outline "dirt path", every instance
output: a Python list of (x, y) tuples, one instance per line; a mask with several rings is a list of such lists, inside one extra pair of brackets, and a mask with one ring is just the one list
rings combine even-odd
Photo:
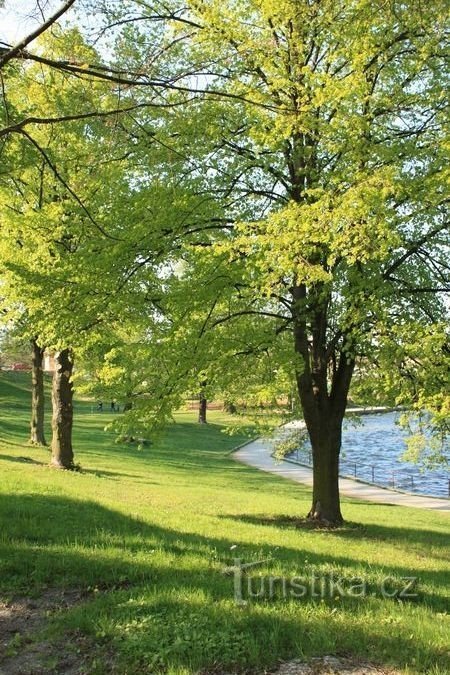
[(44, 630), (51, 615), (57, 612), (65, 611), (88, 598), (88, 594), (79, 590), (48, 589), (37, 599), (23, 597), (14, 599), (9, 602), (0, 602), (0, 675), (42, 675), (52, 673), (56, 674), (73, 675), (89, 672), (89, 665), (97, 652), (96, 647), (90, 640), (83, 636), (74, 634), (67, 635), (63, 641), (57, 642), (39, 638), (39, 634)]
[(273, 675), (396, 675), (400, 672), (389, 669), (385, 669), (370, 663), (359, 662), (345, 658), (339, 658), (331, 656), (327, 656), (319, 658), (312, 658), (307, 662), (295, 660), (284, 663), (280, 667)]

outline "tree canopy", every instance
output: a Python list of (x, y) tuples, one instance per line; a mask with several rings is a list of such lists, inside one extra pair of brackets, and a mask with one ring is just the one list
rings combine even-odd
[(2, 184), (2, 228), (8, 235), (2, 245), (2, 260), (8, 270), (6, 298), (23, 302), (53, 337), (106, 360), (97, 372), (134, 396), (133, 422), (154, 424), (166, 418), (185, 391), (204, 379), (231, 400), (241, 398), (243, 390), (271, 398), (296, 386), (314, 457), (314, 493), (310, 516), (330, 523), (341, 522), (337, 481), (342, 422), (352, 380), (355, 394), (408, 405), (424, 412), (440, 438), (447, 431), (449, 402), (444, 390), (449, 355), (445, 295), (448, 290), (448, 239), (445, 126), (446, 119), (445, 2), (408, 3), (360, 0), (246, 1), (130, 2), (103, 3), (96, 36), (110, 35), (115, 44), (102, 59), (78, 30), (67, 30), (46, 41), (42, 52), (17, 51), (8, 62), (4, 130), (7, 169)]

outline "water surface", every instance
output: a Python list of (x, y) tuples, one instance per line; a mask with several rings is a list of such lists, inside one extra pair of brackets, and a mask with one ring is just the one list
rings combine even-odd
[[(399, 413), (384, 413), (361, 416), (362, 423), (355, 427), (348, 420), (344, 426), (340, 466), (341, 475), (352, 476), (387, 487), (393, 487), (416, 493), (444, 497), (448, 497), (450, 473), (444, 469), (421, 471), (418, 465), (403, 461), (401, 457), (406, 449), (406, 432), (395, 423)], [(306, 444), (304, 449), (299, 452), (299, 459), (307, 462), (311, 447)]]

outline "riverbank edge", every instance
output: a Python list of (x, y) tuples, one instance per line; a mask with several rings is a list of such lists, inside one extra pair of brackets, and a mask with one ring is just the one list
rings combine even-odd
[[(385, 486), (358, 478), (347, 474), (339, 473), (339, 477), (358, 483), (381, 489), (388, 493), (398, 493), (413, 497), (425, 497), (439, 500), (445, 503), (450, 502), (450, 497), (445, 497), (428, 494), (413, 492)], [(376, 407), (357, 407), (347, 408), (345, 415), (350, 414), (364, 415), (377, 414), (382, 414), (392, 412), (400, 412), (406, 410), (406, 407), (390, 407), (378, 406)], [(295, 426), (300, 430), (306, 431), (304, 420), (293, 420), (277, 426), (277, 433), (291, 425)], [(312, 465), (299, 461), (285, 458), (278, 460), (275, 456), (275, 452), (271, 452), (270, 455), (274, 460), (280, 463), (284, 462), (303, 467), (312, 470)], [(274, 438), (259, 436), (248, 440), (235, 447), (227, 454), (232, 455), (252, 443), (256, 440), (266, 438), (269, 440), (274, 440)]]

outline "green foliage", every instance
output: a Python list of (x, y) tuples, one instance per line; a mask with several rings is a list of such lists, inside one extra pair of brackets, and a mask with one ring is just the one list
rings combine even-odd
[(438, 465), (448, 465), (450, 458), (448, 440), (449, 436), (450, 400), (447, 390), (448, 373), (450, 366), (450, 356), (448, 348), (448, 332), (446, 324), (440, 321), (428, 326), (417, 320), (405, 318), (400, 325), (391, 325), (380, 330), (379, 343), (376, 348), (377, 368), (372, 366), (364, 359), (355, 377), (354, 388), (355, 399), (361, 402), (387, 402), (393, 405), (403, 406), (407, 409), (402, 417), (401, 423), (409, 431), (408, 450), (405, 457), (411, 461), (415, 461), (429, 468)]
[[(71, 344), (76, 350), (84, 387), (134, 401), (124, 430), (161, 426), (205, 374), (210, 395), (256, 406), (286, 399), (307, 373), (309, 390), (320, 391), (322, 411), (335, 404), (341, 371), (357, 362), (355, 396), (390, 399), (429, 412), (424, 419), (444, 433), (448, 409), (441, 395), (442, 364), (430, 352), (444, 346), (443, 332), (447, 314), (443, 294), (447, 289), (445, 197), (442, 188), (448, 165), (444, 138), (446, 73), (444, 63), (445, 2), (394, 6), (359, 0), (312, 2), (282, 1), (171, 2), (162, 14), (158, 3), (102, 3), (103, 17), (114, 39), (110, 62), (96, 79), (86, 67), (86, 77), (28, 62), (11, 64), (4, 82), (13, 118), (37, 114), (59, 118), (71, 112), (98, 112), (99, 117), (32, 127), (31, 140), (21, 132), (9, 135), (5, 150), (6, 168), (0, 187), (2, 205), (0, 259), (6, 272), (2, 285), (3, 305), (13, 320), (25, 309), (49, 345)], [(41, 52), (57, 59), (72, 59), (81, 67), (101, 60), (80, 30), (59, 31), (41, 40)], [(137, 108), (119, 118), (101, 115), (126, 103)], [(423, 341), (426, 355), (410, 367)]]
[(274, 457), (279, 460), (283, 459), (288, 455), (298, 450), (301, 450), (304, 445), (306, 438), (306, 429), (295, 429), (284, 433), (282, 438), (275, 443), (274, 448)]
[(29, 340), (23, 338), (21, 334), (17, 331), (9, 330), (0, 332), (0, 368), (10, 367), (15, 362), (25, 363), (31, 365), (31, 348)]

